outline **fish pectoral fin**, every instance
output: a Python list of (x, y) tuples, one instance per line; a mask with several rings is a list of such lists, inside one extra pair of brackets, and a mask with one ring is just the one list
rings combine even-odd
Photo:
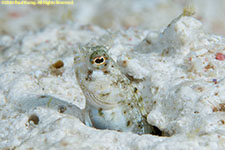
[(84, 121), (85, 125), (90, 126), (88, 127), (93, 127), (92, 120), (91, 122), (89, 111), (84, 110), (83, 112), (84, 116)]

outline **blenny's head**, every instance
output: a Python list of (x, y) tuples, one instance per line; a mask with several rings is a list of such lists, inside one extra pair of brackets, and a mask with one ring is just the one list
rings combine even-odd
[[(89, 102), (96, 107), (102, 108), (111, 107), (115, 104), (113, 100), (112, 89), (112, 80), (116, 80), (117, 74), (121, 74), (115, 63), (111, 57), (107, 54), (108, 49), (106, 47), (102, 46), (96, 46), (94, 47), (85, 47), (81, 48), (74, 60), (75, 66), (75, 72), (77, 80), (88, 102)], [(119, 91), (114, 91), (117, 92)]]
[[(107, 53), (108, 49), (106, 47), (102, 46), (97, 46), (93, 47), (84, 47), (80, 48), (77, 54), (74, 59), (75, 69), (78, 74), (79, 72), (80, 79), (83, 80), (85, 79), (88, 80), (88, 81), (97, 79), (103, 77), (105, 77), (100, 74), (99, 74), (91, 79), (90, 76), (91, 75), (94, 73), (98, 73), (105, 72), (109, 69), (109, 64), (114, 63)], [(82, 75), (86, 75), (86, 77), (84, 76)]]

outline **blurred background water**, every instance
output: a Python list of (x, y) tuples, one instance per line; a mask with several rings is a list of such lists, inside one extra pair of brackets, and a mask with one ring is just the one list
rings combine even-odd
[(154, 30), (163, 30), (170, 22), (174, 18), (178, 16), (182, 13), (183, 8), (190, 5), (195, 7), (196, 14), (193, 16), (202, 22), (205, 30), (209, 33), (214, 33), (220, 35), (225, 35), (225, 0), (74, 0), (74, 5), (49, 5), (51, 6), (38, 5), (34, 6), (30, 5), (0, 5), (0, 35), (10, 35), (12, 36), (23, 33), (27, 31), (36, 31), (41, 29), (47, 25), (56, 23), (61, 24), (68, 22), (73, 22), (81, 24), (94, 24), (103, 28), (115, 30), (133, 28), (140, 28)]

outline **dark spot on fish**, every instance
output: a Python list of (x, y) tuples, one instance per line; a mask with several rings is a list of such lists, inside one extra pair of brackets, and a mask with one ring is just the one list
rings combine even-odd
[(143, 102), (143, 98), (140, 96), (138, 100), (139, 103), (142, 103)]
[(133, 109), (134, 106), (132, 106), (134, 105), (130, 103), (126, 104), (131, 107)]
[(122, 113), (126, 114), (128, 112), (125, 111)]
[(138, 90), (135, 86), (134, 91), (136, 94)]
[(104, 109), (100, 108), (99, 107), (98, 112), (99, 116), (103, 116), (104, 115), (102, 111)]
[(88, 70), (88, 74), (89, 76), (92, 75), (93, 71), (94, 70)]
[(169, 48), (165, 48), (164, 50), (163, 48), (163, 51), (161, 55), (161, 56), (165, 56), (169, 54), (170, 49)]
[(45, 98), (47, 97), (43, 95), (41, 96), (39, 97), (41, 98)]
[(151, 45), (151, 41), (146, 39), (146, 42), (150, 45)]
[(108, 70), (104, 70), (104, 74), (109, 74), (110, 72)]
[(64, 106), (62, 105), (61, 104), (58, 108), (59, 113), (63, 113), (68, 109)]
[(137, 79), (132, 76), (128, 74), (125, 74), (125, 75), (129, 80), (133, 82), (138, 83), (144, 80), (142, 79)]
[(29, 123), (32, 121), (36, 126), (39, 122), (39, 117), (36, 115), (34, 114), (30, 116), (28, 120)]
[(92, 77), (91, 79), (91, 76), (93, 72), (93, 70), (88, 70), (87, 75), (87, 77), (85, 78), (87, 81), (91, 81)]
[(127, 121), (127, 127), (128, 127), (133, 123), (131, 121)]

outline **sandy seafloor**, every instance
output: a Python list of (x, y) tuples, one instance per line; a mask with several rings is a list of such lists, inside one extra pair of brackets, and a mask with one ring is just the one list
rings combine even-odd
[[(68, 16), (76, 19), (74, 11), (78, 11), (83, 18), (78, 21), (65, 23), (60, 21), (43, 27), (56, 18), (50, 15), (60, 9), (52, 7), (48, 11), (44, 8), (30, 7), (20, 9), (29, 12), (31, 8), (36, 15), (27, 14), (23, 22), (17, 13), (8, 12), (14, 8), (2, 7), (1, 11), (10, 14), (18, 19), (16, 23), (0, 13), (2, 18), (0, 23), (2, 34), (0, 38), (0, 145), (0, 149), (5, 150), (87, 150), (91, 149), (100, 150), (168, 150), (225, 149), (225, 71), (225, 41), (224, 37), (215, 35), (210, 33), (225, 34), (219, 27), (215, 29), (211, 20), (222, 20), (215, 17), (209, 19), (210, 13), (201, 18), (197, 16), (185, 16), (171, 21), (182, 13), (181, 2), (176, 7), (181, 10), (178, 14), (173, 8), (166, 21), (157, 17), (152, 24), (143, 23), (138, 27), (126, 29), (132, 25), (128, 22), (133, 19), (128, 19), (127, 27), (118, 18), (114, 25), (106, 19), (107, 13), (102, 14), (104, 19), (90, 21), (95, 14), (84, 10), (92, 7), (87, 1), (80, 2), (76, 9), (72, 9)], [(148, 122), (169, 135), (167, 136), (139, 135), (131, 133), (94, 129), (83, 124), (81, 115), (76, 112), (76, 106), (84, 108), (85, 98), (76, 81), (73, 69), (73, 58), (79, 45), (89, 43), (96, 45), (104, 45), (110, 47), (109, 54), (119, 65), (123, 73), (128, 75), (141, 92), (148, 112)], [(224, 7), (224, 1), (219, 1), (212, 10), (223, 11), (217, 8)], [(63, 61), (64, 66), (53, 68), (54, 64), (59, 60)], [(44, 9), (49, 15), (41, 15), (34, 9)], [(135, 7), (144, 7), (144, 5), (132, 5), (131, 10), (139, 10)], [(152, 3), (148, 3), (156, 11), (158, 7)], [(105, 2), (101, 4), (110, 7), (114, 7)], [(91, 4), (103, 2), (95, 0)], [(118, 30), (105, 30), (111, 27)], [(127, 3), (119, 6), (121, 10)], [(167, 4), (162, 9), (168, 10)], [(206, 0), (207, 6), (212, 3)], [(130, 13), (124, 12), (125, 16)], [(164, 0), (159, 2), (166, 3)], [(137, 18), (144, 19), (139, 16)]]

